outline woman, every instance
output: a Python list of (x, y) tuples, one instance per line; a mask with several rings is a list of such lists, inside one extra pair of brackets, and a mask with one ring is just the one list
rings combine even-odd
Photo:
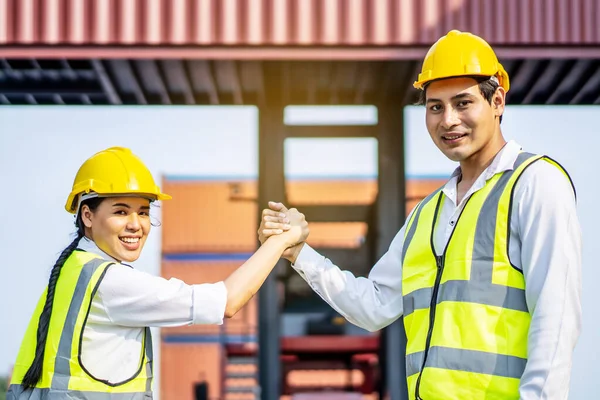
[(162, 327), (196, 324), (221, 324), (224, 317), (232, 317), (257, 291), (275, 265), (285, 249), (305, 239), (309, 231), (302, 214), (293, 211), (284, 221), (302, 224), (268, 240), (241, 266), (221, 283), (190, 285), (176, 279), (167, 280), (138, 271), (124, 263), (138, 260), (151, 228), (149, 213), (151, 202), (171, 199), (157, 187), (148, 169), (128, 148), (113, 147), (95, 154), (82, 165), (77, 174), (65, 208), (76, 217), (77, 237), (63, 251), (51, 271), (48, 286), (38, 303), (27, 330), (15, 365), (7, 400), (36, 399), (152, 399), (152, 344), (149, 326)]

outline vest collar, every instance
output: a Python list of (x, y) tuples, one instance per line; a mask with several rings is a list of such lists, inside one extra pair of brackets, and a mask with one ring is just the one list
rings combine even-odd
[[(488, 180), (498, 173), (500, 173), (514, 169), (514, 165), (522, 149), (522, 146), (512, 140), (507, 142), (494, 158), (492, 162), (481, 174), (477, 179), (464, 197), (463, 201), (475, 192), (483, 188)], [(456, 203), (457, 187), (458, 179), (461, 173), (460, 167), (457, 167), (444, 187), (443, 192), (455, 205)]]

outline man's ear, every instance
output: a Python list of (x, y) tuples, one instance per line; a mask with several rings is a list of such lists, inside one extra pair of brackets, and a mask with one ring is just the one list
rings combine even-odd
[(492, 106), (494, 109), (494, 113), (496, 117), (498, 117), (502, 116), (503, 112), (504, 112), (505, 104), (506, 93), (503, 87), (498, 87), (495, 92), (492, 99)]

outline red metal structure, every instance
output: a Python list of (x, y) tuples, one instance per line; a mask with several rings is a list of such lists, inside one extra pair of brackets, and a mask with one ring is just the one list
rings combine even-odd
[[(324, 248), (323, 253), (357, 274), (366, 274), (376, 258), (381, 256), (404, 221), (405, 199), (402, 107), (415, 101), (417, 93), (412, 87), (423, 56), (431, 43), (451, 29), (470, 31), (486, 38), (493, 45), (512, 80), (507, 100), (508, 104), (600, 104), (600, 4), (594, 0), (217, 0), (0, 0), (0, 105), (23, 104), (160, 105), (176, 104), (203, 105), (251, 104), (260, 107), (259, 144), (259, 208), (272, 199), (286, 201), (283, 142), (288, 137), (373, 137), (379, 139), (379, 188), (376, 203), (364, 206), (307, 206), (292, 204), (305, 212), (308, 220), (332, 222), (357, 221), (369, 223), (369, 234), (362, 249), (354, 252)], [(289, 349), (287, 338), (280, 339), (277, 278), (273, 273), (259, 294), (259, 378), (263, 400), (274, 400), (279, 397), (280, 355)], [(378, 107), (378, 124), (373, 126), (308, 127), (284, 125), (283, 110), (289, 104), (370, 104)], [(404, 374), (401, 319), (385, 330), (381, 337), (382, 392), (387, 391), (393, 400), (403, 399), (406, 394), (399, 378)], [(295, 354), (308, 351), (296, 348)]]

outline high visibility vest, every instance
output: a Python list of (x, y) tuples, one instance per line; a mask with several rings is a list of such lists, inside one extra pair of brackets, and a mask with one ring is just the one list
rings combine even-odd
[(514, 188), (524, 170), (538, 160), (546, 160), (567, 174), (559, 164), (549, 158), (521, 152), (512, 170), (494, 175), (483, 188), (470, 196), (454, 227), (448, 243), (441, 256), (437, 256), (433, 246), (434, 230), (444, 199), (441, 188), (423, 200), (416, 208), (407, 224), (403, 254), (402, 285), (405, 329), (407, 337), (406, 360), (407, 380), (410, 399), (436, 400), (493, 399), (519, 399), (519, 385), (527, 360), (528, 333), (531, 319), (525, 296), (525, 281), (522, 271), (511, 263), (508, 253), (511, 214)]
[[(39, 399), (79, 399), (110, 400), (151, 399), (152, 369), (152, 342), (150, 330), (146, 326), (140, 358), (139, 367), (135, 374), (122, 382), (113, 383), (93, 376), (81, 362), (82, 338), (93, 297), (108, 269), (113, 264), (92, 253), (75, 250), (63, 265), (56, 287), (45, 350), (41, 379), (35, 387), (24, 391), (21, 382), (34, 357), (36, 345), (36, 334), (40, 315), (45, 303), (47, 288), (40, 298), (25, 335), (15, 365), (6, 400)], [(107, 357), (118, 357), (118, 354), (111, 354)]]

